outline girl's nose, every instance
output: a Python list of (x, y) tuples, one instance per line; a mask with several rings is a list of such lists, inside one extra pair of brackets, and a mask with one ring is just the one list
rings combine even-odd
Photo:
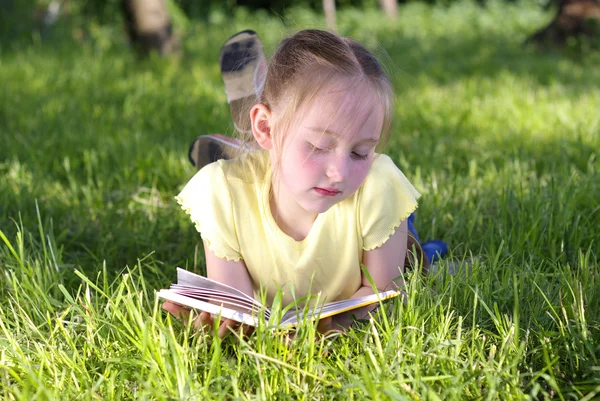
[(335, 155), (328, 164), (327, 175), (333, 182), (341, 182), (347, 177), (349, 166), (349, 158), (345, 155)]

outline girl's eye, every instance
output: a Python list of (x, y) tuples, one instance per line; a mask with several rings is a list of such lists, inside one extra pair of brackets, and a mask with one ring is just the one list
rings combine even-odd
[(323, 149), (316, 146), (310, 143), (309, 144), (310, 148), (313, 153), (325, 153), (326, 151), (326, 149)]
[(352, 157), (357, 160), (365, 160), (367, 159), (369, 155), (367, 154), (364, 155), (356, 152), (352, 152)]

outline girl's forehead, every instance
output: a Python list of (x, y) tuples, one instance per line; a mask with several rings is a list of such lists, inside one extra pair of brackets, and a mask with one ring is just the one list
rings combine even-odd
[(325, 138), (346, 143), (362, 143), (376, 145), (379, 141), (383, 125), (383, 113), (381, 108), (374, 108), (372, 102), (368, 99), (354, 98), (355, 90), (348, 93), (334, 93), (330, 96), (318, 96), (306, 109), (306, 113), (301, 113), (294, 124), (297, 129), (292, 130), (294, 136), (299, 134), (299, 138), (313, 138), (317, 140)]
[(379, 113), (382, 109), (380, 102), (373, 90), (364, 84), (353, 85), (338, 85), (328, 86), (317, 92), (313, 98), (305, 103), (303, 109), (297, 116), (308, 124), (312, 121), (319, 122), (333, 128), (345, 129), (349, 126), (364, 125), (370, 117), (379, 117), (383, 120), (383, 113)]

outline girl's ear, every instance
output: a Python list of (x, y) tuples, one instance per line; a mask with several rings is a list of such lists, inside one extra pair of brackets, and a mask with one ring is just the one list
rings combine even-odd
[(272, 115), (270, 109), (265, 105), (260, 103), (253, 106), (250, 112), (251, 123), (253, 136), (262, 149), (270, 149), (273, 147), (273, 143), (271, 133), (271, 124), (270, 124)]

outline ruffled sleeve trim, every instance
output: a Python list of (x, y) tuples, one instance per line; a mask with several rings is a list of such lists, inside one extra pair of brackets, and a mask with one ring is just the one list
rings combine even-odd
[(372, 246), (368, 247), (363, 246), (363, 251), (371, 251), (380, 247), (388, 241), (402, 223), (405, 220), (418, 208), (418, 204), (415, 203), (414, 207), (406, 215), (402, 216), (398, 222), (390, 228), (387, 235), (381, 235), (382, 240), (378, 243)]
[(202, 232), (201, 225), (200, 221), (192, 216), (192, 209), (188, 202), (182, 197), (178, 195), (175, 198), (178, 203), (181, 207), (184, 212), (190, 216), (190, 218), (194, 224), (196, 229), (200, 234), (206, 246), (219, 258), (224, 259), (228, 261), (232, 261), (236, 262), (242, 260), (242, 256), (233, 257), (219, 249), (219, 247), (213, 246), (213, 244), (206, 234)]
[(202, 233), (200, 221), (192, 216), (192, 209), (189, 204), (184, 198), (178, 195), (175, 199), (181, 207), (184, 212), (188, 215), (194, 224), (197, 231), (200, 233), (204, 243), (216, 256), (222, 259), (235, 262), (243, 260), (242, 256), (233, 257), (225, 253), (218, 249), (218, 247), (213, 246), (211, 241), (206, 235)]
[(181, 192), (175, 199), (194, 224), (196, 229), (200, 234), (206, 245), (217, 257), (230, 261), (239, 261), (243, 259), (239, 251), (239, 242), (236, 234), (232, 202), (227, 181), (222, 168), (218, 163), (213, 163), (203, 168), (192, 178)]
[(380, 247), (387, 242), (401, 224), (405, 220), (418, 208), (417, 200), (421, 195), (416, 189), (388, 156), (382, 154), (377, 156), (365, 181), (359, 192), (359, 203), (358, 207), (360, 232), (363, 240), (361, 248), (365, 251), (370, 251)]

